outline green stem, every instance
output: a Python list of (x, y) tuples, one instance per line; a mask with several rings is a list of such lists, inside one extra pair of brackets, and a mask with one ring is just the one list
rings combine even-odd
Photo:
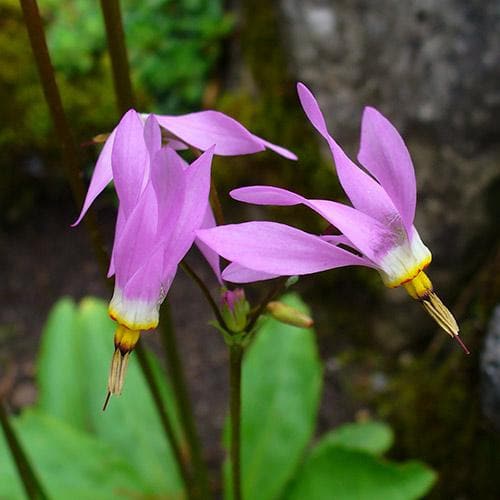
[(188, 393), (186, 381), (180, 357), (169, 304), (165, 302), (161, 305), (160, 320), (160, 333), (167, 361), (170, 376), (177, 402), (182, 424), (191, 454), (196, 497), (205, 500), (210, 498), (210, 493), (206, 466), (202, 457), (202, 450), (195, 423), (192, 407)]
[(8, 445), (17, 468), (18, 474), (22, 481), (27, 497), (31, 500), (45, 500), (48, 498), (31, 465), (13, 428), (10, 423), (9, 418), (2, 402), (0, 399), (0, 422)]
[[(68, 181), (75, 201), (78, 208), (82, 206), (85, 193), (85, 188), (81, 178), (79, 165), (77, 160), (80, 156), (80, 152), (77, 147), (64, 111), (52, 64), (50, 59), (42, 21), (36, 0), (20, 0), (24, 18), (41, 83), (44, 94), (57, 135), (62, 148), (63, 165), (65, 174)], [(107, 258), (103, 242), (100, 235), (94, 213), (90, 210), (85, 219), (85, 224), (100, 267), (103, 273), (107, 273)]]
[(131, 108), (134, 108), (134, 98), (130, 76), (130, 72), (125, 42), (125, 38), (119, 0), (101, 0), (101, 8), (105, 24), (109, 52), (112, 66), (114, 87), (119, 114), (122, 115)]
[(198, 275), (191, 266), (189, 266), (185, 260), (181, 262), (180, 266), (185, 273), (196, 283), (204, 295), (214, 314), (218, 323), (223, 329), (228, 330), (227, 326), (221, 313), (210, 292), (202, 279)]
[(243, 347), (237, 344), (229, 346), (230, 364), (230, 402), (231, 440), (230, 452), (231, 460), (232, 485), (233, 491), (233, 500), (242, 500), (241, 483), (241, 377), (242, 369)]
[(140, 365), (156, 407), (159, 416), (166, 436), (169, 442), (179, 470), (179, 472), (184, 483), (190, 499), (195, 497), (190, 492), (190, 477), (187, 462), (175, 435), (171, 421), (165, 408), (159, 387), (156, 381), (149, 361), (145, 350), (139, 342), (135, 349), (138, 359)]
[(210, 203), (214, 216), (217, 225), (224, 225), (224, 218), (223, 214), (222, 207), (216, 186), (214, 181), (212, 177), (209, 198)]

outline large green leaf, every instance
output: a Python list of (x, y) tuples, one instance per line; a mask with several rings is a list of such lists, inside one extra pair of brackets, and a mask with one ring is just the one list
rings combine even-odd
[[(269, 500), (277, 498), (287, 482), (292, 476), (313, 433), (321, 388), (321, 368), (317, 352), (313, 330), (299, 328), (283, 324), (267, 318), (262, 324), (253, 343), (246, 354), (243, 368), (242, 399), (242, 485), (244, 498), (249, 499)], [(307, 312), (306, 307), (296, 295), (289, 295), (282, 300), (294, 307)], [(229, 467), (226, 467), (226, 489), (227, 499), (231, 496), (230, 488)]]
[(285, 496), (286, 500), (324, 500), (328, 499), (337, 500), (410, 500), (422, 497), (431, 487), (435, 480), (435, 473), (423, 464), (414, 461), (398, 464), (385, 461), (365, 452), (346, 448), (329, 443), (320, 443), (313, 451), (298, 474), (295, 481), (290, 489), (290, 493)]
[(39, 391), (38, 408), (78, 428), (84, 428), (86, 411), (83, 399), (83, 388), (82, 383), (84, 377), (74, 378), (73, 374), (79, 371), (78, 365), (80, 360), (78, 356), (80, 337), (77, 322), (78, 315), (76, 306), (70, 298), (63, 298), (52, 308), (43, 331), (37, 366), (37, 379)]
[(392, 446), (393, 440), (393, 433), (390, 427), (383, 422), (369, 421), (368, 422), (352, 423), (345, 424), (328, 433), (322, 438), (320, 446), (330, 446), (335, 445), (367, 452), (377, 455), (383, 454)]
[[(37, 411), (25, 411), (21, 417), (14, 420), (15, 429), (49, 496), (55, 500), (73, 499), (78, 500), (107, 500), (111, 498), (140, 498), (140, 494), (149, 488), (127, 461), (102, 441), (79, 431), (61, 421)], [(11, 500), (23, 500), (25, 496), (21, 483), (11, 459), (10, 452), (0, 431), (0, 498)]]
[[(166, 439), (147, 386), (134, 356), (131, 359), (122, 396), (113, 398), (105, 413), (101, 410), (106, 390), (106, 384), (113, 348), (113, 336), (116, 324), (108, 318), (106, 303), (100, 300), (88, 298), (83, 300), (77, 309), (65, 302), (57, 304), (44, 334), (43, 347), (38, 360), (38, 370), (40, 377), (40, 399), (38, 408), (56, 417), (61, 418), (83, 431), (93, 433), (117, 452), (136, 470), (147, 485), (146, 492), (176, 494), (182, 490), (180, 478), (169, 446)], [(177, 416), (171, 391), (155, 358), (151, 356), (151, 360), (159, 384), (178, 435), (180, 435)]]

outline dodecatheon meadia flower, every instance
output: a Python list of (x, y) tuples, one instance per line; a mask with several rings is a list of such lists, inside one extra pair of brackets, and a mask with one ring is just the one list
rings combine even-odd
[(141, 332), (155, 328), (159, 319), (159, 307), (164, 299), (175, 276), (179, 263), (192, 245), (196, 237), (195, 230), (202, 227), (207, 218), (210, 183), (211, 162), (214, 150), (213, 145), (189, 166), (170, 146), (162, 147), (161, 130), (156, 118), (152, 115), (144, 122), (135, 110), (129, 110), (124, 116), (115, 130), (110, 160), (112, 167), (112, 174), (119, 202), (117, 220), (109, 276), (115, 275), (115, 290), (109, 306), (109, 314), (118, 324), (115, 336), (115, 347), (108, 385), (108, 394), (105, 407), (111, 394), (119, 394), (122, 388), (129, 355), (137, 343)]
[(379, 272), (385, 285), (391, 288), (403, 285), (411, 297), (418, 300), (439, 325), (467, 351), (459, 336), (459, 328), (453, 316), (436, 295), (431, 282), (424, 271), (431, 261), (431, 253), (423, 243), (413, 224), (416, 204), (416, 185), (414, 169), (407, 149), (402, 138), (394, 127), (380, 112), (370, 107), (365, 108), (362, 120), (361, 142), (358, 159), (364, 169), (352, 162), (328, 132), (325, 120), (313, 95), (303, 84), (298, 83), (298, 93), (303, 109), (316, 130), (326, 139), (332, 154), (340, 182), (353, 207), (329, 200), (310, 199), (281, 188), (270, 186), (254, 186), (233, 190), (230, 195), (237, 200), (255, 204), (288, 206), (302, 204), (312, 209), (340, 231), (340, 235), (314, 235), (286, 225), (266, 221), (237, 224), (199, 230), (197, 234), (200, 240), (231, 262), (221, 276), (228, 281), (239, 283), (268, 279), (282, 275), (302, 275), (350, 265), (359, 265), (374, 268)]

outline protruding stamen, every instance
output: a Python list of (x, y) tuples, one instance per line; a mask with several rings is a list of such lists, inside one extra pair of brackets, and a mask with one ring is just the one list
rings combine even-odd
[(131, 330), (121, 325), (119, 325), (116, 331), (114, 340), (115, 344), (115, 349), (112, 360), (110, 370), (108, 381), (108, 391), (105, 402), (103, 406), (103, 411), (105, 410), (109, 402), (111, 395), (120, 395), (124, 384), (125, 376), (131, 351), (133, 350), (140, 336), (140, 331), (135, 330)]
[(462, 340), (458, 334), (454, 336), (454, 338), (458, 343), (462, 349), (465, 353), (465, 354), (470, 355), (470, 351), (469, 350)]
[(414, 279), (404, 284), (406, 290), (411, 297), (419, 301), (428, 313), (438, 324), (442, 329), (458, 342), (466, 354), (471, 354), (458, 335), (459, 331), (459, 327), (453, 315), (434, 292), (432, 284), (430, 280), (422, 270)]
[(445, 306), (434, 292), (430, 292), (427, 296), (421, 300), (422, 305), (434, 320), (440, 325), (443, 330), (451, 336), (454, 337), (458, 335), (459, 329), (458, 325), (454, 317), (447, 307)]

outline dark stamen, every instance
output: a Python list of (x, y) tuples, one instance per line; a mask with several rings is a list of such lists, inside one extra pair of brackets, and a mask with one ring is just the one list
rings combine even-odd
[(103, 411), (105, 411), (110, 400), (111, 394), (110, 390), (109, 392), (108, 390), (106, 397), (102, 410)]
[(466, 355), (470, 355), (470, 352), (466, 345), (464, 344), (462, 340), (458, 334), (457, 334), (452, 337), (459, 343), (459, 344), (462, 349), (465, 353)]

